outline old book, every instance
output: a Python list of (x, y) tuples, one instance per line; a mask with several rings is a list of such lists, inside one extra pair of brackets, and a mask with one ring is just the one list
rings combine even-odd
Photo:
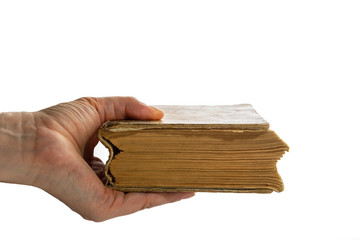
[(127, 120), (106, 122), (99, 131), (99, 140), (110, 150), (110, 156), (105, 168), (106, 184), (110, 188), (126, 192), (184, 192), (188, 191), (225, 192), (245, 192), (268, 193), (273, 191), (280, 192), (284, 189), (283, 182), (277, 171), (276, 163), (289, 148), (273, 131), (269, 129), (269, 124), (248, 104), (241, 105), (209, 106), (156, 106), (166, 112), (162, 121), (141, 121)]

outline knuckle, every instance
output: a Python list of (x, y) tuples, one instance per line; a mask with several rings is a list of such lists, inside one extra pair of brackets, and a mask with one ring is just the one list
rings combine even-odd
[(78, 99), (75, 101), (88, 103), (95, 106), (98, 104), (99, 100), (98, 98), (94, 97), (82, 97)]
[(151, 198), (147, 198), (144, 202), (141, 207), (141, 210), (148, 209), (154, 207), (155, 205), (152, 199)]
[(95, 212), (96, 213), (92, 213), (87, 215), (80, 215), (86, 220), (96, 222), (102, 222), (106, 220), (104, 217), (99, 214)]
[(122, 98), (127, 102), (137, 102), (138, 101), (135, 97), (131, 96), (127, 96)]

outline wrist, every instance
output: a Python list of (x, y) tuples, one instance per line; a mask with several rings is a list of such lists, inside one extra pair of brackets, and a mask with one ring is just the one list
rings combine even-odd
[(30, 179), (30, 169), (31, 163), (28, 161), (31, 157), (35, 142), (35, 137), (36, 133), (35, 128), (34, 113), (20, 112), (14, 113), (0, 113), (0, 181), (3, 182), (25, 184), (31, 184)]

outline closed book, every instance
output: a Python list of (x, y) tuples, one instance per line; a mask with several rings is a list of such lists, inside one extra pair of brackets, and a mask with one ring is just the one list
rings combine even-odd
[(113, 189), (126, 192), (251, 192), (260, 193), (281, 192), (284, 188), (283, 182), (277, 170), (277, 162), (289, 148), (287, 144), (279, 138), (275, 132), (269, 129), (269, 123), (262, 118), (250, 104), (238, 104), (240, 105), (188, 106), (156, 106), (165, 112), (164, 119), (157, 121), (145, 121), (131, 120), (111, 121), (105, 122), (99, 131), (99, 140), (110, 150), (109, 158), (105, 167), (106, 185)]

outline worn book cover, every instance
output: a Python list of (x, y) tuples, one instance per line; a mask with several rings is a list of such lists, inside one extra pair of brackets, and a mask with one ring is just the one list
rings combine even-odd
[(268, 193), (273, 191), (280, 192), (285, 188), (277, 170), (276, 163), (289, 148), (286, 143), (281, 140), (274, 131), (269, 129), (269, 123), (262, 118), (250, 104), (241, 104), (237, 105), (195, 106), (156, 106), (165, 112), (165, 117), (160, 121), (148, 121), (126, 120), (106, 122), (99, 131), (99, 139), (109, 150), (110, 154), (105, 169), (108, 187), (125, 192), (184, 192), (188, 191), (221, 192), (245, 192)]

